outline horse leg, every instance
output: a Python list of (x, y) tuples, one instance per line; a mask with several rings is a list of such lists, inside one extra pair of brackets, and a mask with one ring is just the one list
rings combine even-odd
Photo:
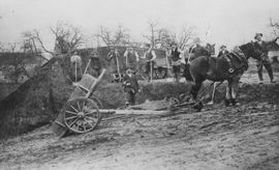
[(197, 96), (202, 84), (203, 81), (205, 81), (200, 79), (199, 81), (195, 81), (195, 84), (192, 86), (191, 91), (192, 98), (194, 103), (193, 108), (197, 111), (199, 112), (199, 110), (200, 112), (203, 106), (202, 102), (197, 100)]
[(191, 89), (191, 94), (192, 98), (196, 101), (198, 93), (201, 87), (203, 80), (197, 80), (199, 81), (195, 81), (195, 82)]
[(213, 93), (212, 94), (212, 98), (210, 102), (208, 103), (210, 104), (214, 104), (215, 93), (217, 88), (218, 87), (223, 84), (223, 81), (221, 82), (216, 83), (218, 82), (214, 82)]

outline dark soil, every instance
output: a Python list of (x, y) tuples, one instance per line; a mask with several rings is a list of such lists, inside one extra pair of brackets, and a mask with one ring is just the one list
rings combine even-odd
[[(226, 107), (220, 102), (212, 106), (207, 106), (200, 112), (195, 112), (188, 108), (183, 108), (166, 115), (152, 115), (152, 110), (149, 115), (126, 116), (117, 119), (102, 121), (96, 130), (86, 134), (80, 135), (72, 135), (62, 139), (59, 139), (50, 131), (49, 126), (45, 126), (29, 133), (3, 141), (1, 142), (0, 163), (1, 169), (205, 169), (209, 170), (224, 169), (278, 169), (279, 165), (279, 84), (268, 84), (260, 85), (253, 83), (258, 80), (255, 76), (245, 75), (241, 85), (239, 97), (241, 105), (232, 107)], [(220, 88), (219, 96), (222, 96), (222, 88)]]

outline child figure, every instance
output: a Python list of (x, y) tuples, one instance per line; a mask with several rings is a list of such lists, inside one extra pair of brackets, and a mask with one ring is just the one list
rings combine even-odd
[(137, 79), (134, 72), (131, 68), (128, 68), (126, 72), (126, 74), (123, 79), (123, 84), (125, 95), (125, 97), (126, 103), (125, 103), (127, 107), (131, 105), (135, 105), (135, 96), (137, 93), (139, 89), (139, 87)]

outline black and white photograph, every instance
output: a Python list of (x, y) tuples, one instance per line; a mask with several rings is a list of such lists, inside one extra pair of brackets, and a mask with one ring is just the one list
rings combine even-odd
[(7, 170), (279, 170), (279, 0), (273, 0), (0, 0), (0, 170)]

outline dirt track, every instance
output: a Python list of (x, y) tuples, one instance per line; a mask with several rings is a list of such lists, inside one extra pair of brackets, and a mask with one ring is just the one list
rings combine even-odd
[[(43, 127), (28, 134), (24, 135), (4, 141), (1, 145), (0, 160), (1, 160), (0, 169), (102, 169), (279, 169), (279, 84), (273, 85), (266, 85), (260, 86), (256, 84), (251, 85), (243, 83), (240, 95), (241, 106), (237, 107), (225, 107), (219, 104), (205, 108), (202, 112), (196, 113), (186, 109), (175, 112), (171, 115), (165, 116), (136, 116), (113, 120), (101, 123), (97, 130), (87, 134), (70, 136), (60, 140), (55, 137), (51, 132), (48, 127)], [(253, 83), (254, 77), (249, 77), (249, 83)], [(247, 83), (247, 77), (242, 80)]]

